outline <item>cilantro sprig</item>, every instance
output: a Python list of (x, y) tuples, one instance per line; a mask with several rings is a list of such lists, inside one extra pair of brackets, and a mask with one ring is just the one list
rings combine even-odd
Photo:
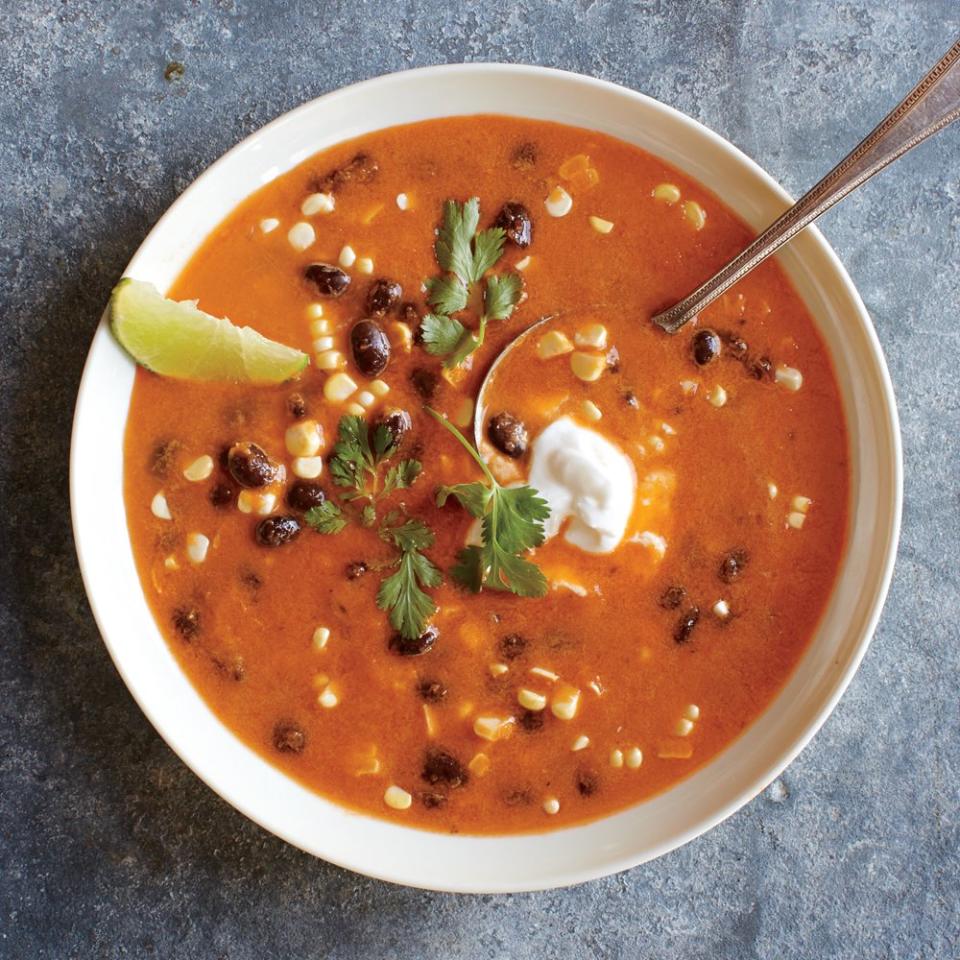
[(439, 569), (421, 552), (434, 544), (434, 534), (421, 520), (409, 518), (401, 524), (392, 526), (387, 524), (380, 528), (380, 537), (400, 550), (394, 573), (382, 581), (377, 596), (377, 607), (388, 612), (391, 625), (406, 639), (415, 639), (422, 635), (429, 620), (437, 611), (436, 604), (423, 588), (435, 588), (443, 582)]
[[(478, 197), (474, 197), (462, 204), (449, 200), (444, 204), (443, 219), (435, 245), (437, 261), (445, 275), (427, 280), (427, 297), (433, 312), (424, 317), (421, 329), (424, 346), (429, 353), (445, 357), (444, 365), (449, 368), (459, 366), (484, 342), (487, 325), (491, 320), (503, 320), (510, 316), (521, 296), (522, 286), (519, 275), (513, 272), (483, 277), (502, 257), (506, 233), (501, 227), (493, 227), (477, 232), (480, 214)], [(483, 281), (479, 321), (475, 329), (469, 328), (453, 314), (464, 312), (470, 304), (472, 288)]]
[(459, 552), (456, 565), (449, 571), (454, 580), (474, 592), (479, 592), (485, 586), (492, 589), (506, 590), (523, 597), (543, 597), (547, 591), (548, 583), (539, 567), (521, 555), (541, 545), (545, 537), (543, 524), (550, 514), (549, 505), (531, 486), (504, 487), (498, 482), (476, 450), (449, 420), (428, 407), (427, 412), (452, 434), (478, 464), (487, 480), (441, 487), (437, 494), (437, 505), (442, 507), (452, 495), (471, 516), (481, 520), (482, 544), (465, 547)]

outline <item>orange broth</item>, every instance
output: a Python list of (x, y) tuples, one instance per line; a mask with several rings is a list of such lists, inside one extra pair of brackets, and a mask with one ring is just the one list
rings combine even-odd
[[(395, 342), (382, 379), (390, 389), (370, 410), (406, 409), (414, 423), (403, 449), (423, 462), (422, 476), (379, 508), (402, 507), (431, 526), (437, 541), (426, 553), (445, 575), (435, 590), (437, 643), (421, 656), (400, 656), (388, 646), (393, 632), (375, 597), (397, 551), (356, 522), (334, 536), (306, 528), (290, 543), (271, 550), (254, 539), (260, 517), (237, 510), (238, 487), (218, 463), (209, 479), (191, 483), (182, 471), (198, 457), (244, 440), (259, 444), (294, 480), (285, 441), (294, 393), (323, 430), (326, 465), (317, 482), (335, 500), (328, 459), (345, 406), (323, 398), (327, 374), (312, 364), (295, 383), (271, 387), (179, 381), (138, 369), (127, 426), (125, 493), (129, 528), (146, 598), (175, 656), (209, 706), (238, 737), (298, 781), (343, 805), (425, 829), (493, 834), (542, 830), (594, 819), (661, 792), (712, 758), (761, 715), (804, 653), (831, 593), (846, 536), (848, 492), (847, 434), (830, 358), (804, 305), (775, 261), (768, 261), (705, 312), (698, 322), (725, 335), (721, 356), (702, 368), (691, 357), (692, 328), (668, 337), (648, 323), (651, 313), (687, 293), (748, 242), (753, 234), (716, 196), (654, 156), (597, 133), (543, 122), (489, 116), (437, 120), (381, 131), (318, 154), (250, 196), (204, 241), (168, 294), (312, 353), (310, 306), (319, 302), (358, 389), (370, 384), (351, 360), (349, 333), (376, 278), (393, 278), (419, 317), (427, 312), (423, 281), (439, 272), (432, 245), (444, 201), (479, 196), (483, 229), (507, 200), (524, 204), (532, 219), (533, 242), (524, 250), (508, 242), (496, 271), (522, 267), (524, 298), (508, 321), (493, 322), (466, 375), (438, 379), (431, 406), (459, 418), (503, 344), (542, 315), (558, 313), (571, 341), (586, 322), (602, 323), (618, 356), (594, 383), (573, 376), (568, 355), (539, 359), (536, 338), (499, 370), (497, 405), (522, 417), (532, 439), (556, 416), (566, 415), (615, 442), (633, 463), (639, 486), (627, 538), (610, 554), (588, 554), (557, 536), (531, 555), (551, 582), (547, 596), (534, 600), (487, 588), (475, 595), (457, 586), (448, 574), (473, 522), (458, 504), (434, 505), (437, 485), (482, 479), (478, 469), (450, 435), (427, 415), (411, 372), (441, 373), (441, 361), (400, 337), (405, 319), (416, 334), (415, 313), (393, 310), (379, 321)], [(305, 216), (299, 208), (319, 179), (360, 153), (376, 160), (377, 173), (334, 184), (335, 211)], [(322, 299), (303, 277), (307, 264), (336, 263), (345, 244), (357, 253), (343, 297)], [(569, 192), (573, 208), (563, 217), (549, 216), (543, 201), (557, 184)], [(558, 690), (579, 691), (575, 717), (562, 720), (550, 706)], [(424, 778), (425, 757), (441, 749), (459, 771)], [(299, 253), (286, 235), (300, 220), (314, 226), (316, 241)], [(802, 388), (793, 391), (756, 362), (802, 372)], [(211, 541), (204, 562), (190, 563), (185, 546), (194, 531)], [(508, 721), (495, 742), (474, 732), (480, 715)], [(408, 809), (388, 807), (384, 792), (394, 784), (412, 797)], [(546, 697), (547, 708), (530, 711), (517, 703), (521, 688)], [(522, 479), (527, 461), (498, 457), (496, 467)], [(173, 519), (155, 517), (150, 502), (162, 489)], [(428, 703), (420, 686), (433, 682), (444, 698)], [(606, 234), (589, 222), (591, 214), (614, 224)], [(330, 631), (322, 650), (312, 638), (321, 625)], [(297, 515), (279, 494), (274, 513)], [(681, 623), (696, 606), (700, 615), (687, 633)], [(219, 484), (227, 502), (216, 507), (209, 494)], [(587, 399), (603, 414), (597, 422), (584, 412)], [(367, 571), (351, 579), (347, 568), (362, 561)], [(269, 217), (281, 222), (269, 233), (260, 224)]]

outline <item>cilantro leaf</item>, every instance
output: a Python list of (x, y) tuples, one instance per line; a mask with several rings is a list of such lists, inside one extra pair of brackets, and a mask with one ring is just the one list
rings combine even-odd
[(455, 274), (466, 286), (473, 278), (474, 257), (471, 245), (479, 223), (479, 199), (475, 196), (461, 205), (450, 199), (444, 203), (443, 219), (435, 245), (435, 250), (438, 263), (443, 270)]
[(334, 501), (328, 500), (323, 503), (310, 509), (305, 513), (304, 517), (309, 526), (318, 533), (330, 535), (339, 533), (347, 524), (347, 520), (343, 515), (341, 508)]
[(487, 279), (484, 294), (484, 315), (486, 319), (500, 320), (507, 319), (511, 314), (520, 297), (522, 286), (520, 278), (516, 273), (507, 273), (492, 276)]
[(469, 293), (468, 287), (456, 276), (446, 276), (426, 280), (428, 302), (440, 314), (448, 315), (465, 309), (468, 303)]
[(355, 416), (343, 416), (338, 423), (338, 436), (329, 465), (331, 476), (337, 485), (361, 490), (365, 483), (367, 474), (373, 472), (374, 467), (373, 456), (370, 446), (367, 424), (363, 417)]
[(380, 537), (391, 542), (402, 551), (396, 572), (383, 580), (378, 591), (376, 603), (380, 609), (389, 610), (390, 624), (406, 638), (415, 639), (423, 633), (430, 618), (437, 611), (437, 606), (423, 588), (437, 587), (443, 582), (440, 570), (420, 551), (434, 545), (434, 533), (421, 521), (412, 517), (401, 525), (381, 528)]
[(422, 471), (422, 465), (420, 461), (408, 459), (390, 467), (385, 477), (383, 486), (382, 495), (387, 495), (395, 490), (410, 488)]
[(446, 356), (455, 350), (466, 332), (465, 326), (458, 320), (454, 318), (435, 314), (428, 314), (423, 319), (421, 326), (421, 335), (426, 350), (433, 355)]
[(452, 495), (471, 516), (481, 519), (482, 545), (465, 547), (458, 555), (458, 562), (451, 570), (451, 576), (460, 584), (477, 593), (484, 586), (500, 590), (508, 590), (523, 597), (542, 597), (548, 589), (546, 578), (535, 564), (521, 556), (544, 543), (544, 522), (550, 515), (549, 506), (536, 490), (527, 485), (506, 488), (500, 485), (475, 449), (448, 420), (427, 407), (428, 413), (444, 426), (472, 456), (484, 472), (487, 483), (477, 482), (441, 487), (437, 494), (436, 503), (441, 507)]
[(484, 342), (486, 325), (485, 319), (481, 318), (480, 325), (475, 332), (467, 331), (448, 358), (444, 361), (444, 366), (448, 368), (456, 367), (465, 361)]
[(502, 254), (506, 233), (501, 227), (493, 227), (478, 233), (474, 240), (474, 250), (471, 280), (475, 282), (479, 281), (483, 276), (500, 258)]

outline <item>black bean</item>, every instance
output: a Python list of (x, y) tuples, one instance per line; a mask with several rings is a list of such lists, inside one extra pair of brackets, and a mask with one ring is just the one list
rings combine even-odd
[(594, 771), (582, 768), (575, 772), (575, 784), (577, 789), (581, 796), (586, 797), (592, 796), (597, 790), (599, 786), (599, 777)]
[(503, 802), (508, 806), (516, 806), (529, 805), (532, 801), (532, 797), (530, 791), (524, 788), (512, 788), (505, 791), (502, 795)]
[(395, 281), (385, 278), (379, 278), (369, 287), (366, 299), (366, 306), (367, 312), (373, 315), (384, 315), (396, 307), (402, 296), (402, 286)]
[(416, 390), (424, 400), (429, 401), (433, 399), (439, 385), (439, 375), (433, 371), (422, 368), (415, 368), (410, 374), (410, 379), (412, 384)]
[(227, 469), (235, 481), (243, 487), (258, 488), (270, 484), (276, 477), (277, 467), (260, 447), (248, 441), (236, 442), (229, 448), (227, 456)]
[(443, 806), (447, 801), (447, 797), (443, 794), (432, 792), (423, 792), (420, 796), (421, 801), (426, 809), (435, 809)]
[(304, 730), (300, 725), (290, 721), (282, 720), (274, 726), (272, 738), (273, 744), (278, 752), (299, 754), (305, 749), (307, 737)]
[(305, 480), (297, 480), (291, 486), (287, 495), (287, 502), (290, 507), (298, 511), (305, 512), (324, 503), (326, 499), (323, 489), (319, 483)]
[(319, 262), (308, 265), (304, 274), (307, 280), (313, 284), (320, 295), (333, 298), (340, 297), (350, 285), (351, 279), (342, 269), (330, 264)]
[(761, 356), (750, 361), (748, 368), (751, 375), (758, 380), (768, 380), (773, 378), (774, 374), (774, 366), (770, 359), (765, 356)]
[(522, 421), (507, 411), (503, 411), (492, 417), (488, 422), (487, 435), (493, 445), (508, 457), (513, 458), (519, 458), (526, 452), (528, 441), (527, 429)]
[(226, 678), (237, 682), (242, 681), (245, 677), (245, 664), (241, 655), (225, 660), (218, 657), (213, 657), (212, 661), (218, 672)]
[(222, 483), (217, 483), (211, 488), (208, 494), (208, 499), (213, 506), (220, 508), (224, 507), (232, 503), (236, 492), (229, 486)]
[(188, 608), (179, 608), (175, 610), (172, 615), (172, 621), (177, 631), (183, 639), (188, 641), (193, 639), (199, 632), (201, 622), (199, 610), (193, 606)]
[(432, 785), (442, 784), (451, 788), (457, 788), (466, 784), (470, 780), (466, 769), (456, 757), (444, 749), (435, 747), (427, 750), (421, 775), (423, 780)]
[(700, 609), (695, 605), (685, 611), (675, 626), (673, 637), (678, 644), (686, 643), (690, 641), (692, 633), (698, 622), (700, 617)]
[(439, 634), (438, 629), (434, 626), (428, 626), (424, 632), (417, 638), (408, 638), (399, 633), (394, 633), (389, 642), (389, 648), (395, 653), (402, 656), (417, 656), (426, 653), (434, 646)]
[(420, 698), (429, 703), (437, 703), (442, 701), (446, 698), (448, 691), (446, 685), (440, 681), (427, 679), (419, 682), (417, 689), (418, 694)]
[(528, 248), (532, 240), (532, 222), (529, 212), (525, 206), (517, 202), (508, 202), (503, 205), (493, 225), (505, 231), (507, 239), (521, 249)]
[(297, 392), (289, 396), (287, 400), (287, 407), (290, 414), (296, 419), (302, 419), (307, 414), (307, 405), (303, 396)]
[(623, 395), (625, 404), (633, 409), (639, 409), (640, 405), (639, 401), (636, 395), (632, 390), (628, 390)]
[(718, 575), (722, 581), (729, 584), (739, 579), (742, 575), (749, 560), (749, 556), (746, 550), (742, 548), (736, 548), (724, 555), (719, 566)]
[(534, 142), (525, 141), (516, 145), (511, 156), (511, 164), (515, 169), (524, 170), (528, 170), (536, 166), (538, 154), (537, 146)]
[(541, 730), (544, 726), (545, 718), (545, 711), (538, 711), (524, 710), (519, 717), (519, 725), (522, 730), (526, 732), (536, 732)]
[(693, 357), (698, 366), (704, 366), (712, 362), (721, 354), (721, 341), (719, 337), (712, 329), (701, 329), (696, 332), (693, 338), (692, 345)]
[(499, 642), (499, 650), (502, 657), (507, 660), (513, 660), (518, 658), (525, 652), (528, 642), (524, 637), (519, 634), (514, 633), (502, 637)]
[(289, 515), (276, 515), (265, 518), (258, 523), (255, 532), (255, 538), (260, 545), (273, 548), (281, 546), (294, 540), (299, 534), (301, 530), (300, 522), (296, 517)]
[(359, 579), (367, 573), (368, 569), (368, 565), (363, 561), (355, 561), (348, 564), (345, 569), (346, 578), (351, 581)]
[(327, 193), (334, 192), (339, 188), (350, 182), (369, 183), (375, 178), (379, 170), (379, 166), (376, 159), (365, 153), (358, 153), (348, 162), (330, 171), (323, 177), (314, 181), (312, 185), (317, 191)]
[(166, 475), (173, 465), (177, 454), (182, 445), (179, 440), (169, 439), (157, 444), (151, 455), (150, 470), (154, 475), (162, 477)]
[(407, 411), (396, 408), (390, 408), (381, 412), (373, 422), (374, 431), (378, 427), (383, 426), (391, 435), (390, 451), (395, 452), (399, 449), (412, 427), (412, 418)]
[(727, 351), (734, 359), (743, 360), (747, 355), (749, 348), (747, 343), (741, 336), (729, 331), (721, 331), (720, 335), (726, 347)]
[(365, 376), (375, 377), (382, 373), (389, 361), (391, 352), (391, 345), (384, 331), (376, 320), (367, 318), (359, 321), (351, 328), (350, 339), (353, 357), (357, 367)]
[(412, 329), (416, 328), (420, 321), (420, 315), (414, 303), (406, 302), (400, 306), (400, 316), (403, 321), (409, 325)]
[(679, 607), (686, 597), (686, 591), (684, 587), (680, 585), (671, 585), (664, 591), (659, 600), (659, 605), (665, 609), (672, 610)]

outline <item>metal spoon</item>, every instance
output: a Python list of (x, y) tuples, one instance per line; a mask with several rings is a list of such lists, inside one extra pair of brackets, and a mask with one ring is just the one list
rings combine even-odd
[(824, 212), (886, 166), (924, 140), (960, 117), (960, 38), (944, 56), (896, 108), (828, 174), (761, 234), (741, 253), (683, 300), (654, 316), (652, 320), (668, 333), (674, 333), (691, 320), (705, 307)]
[[(960, 118), (960, 42), (959, 38), (944, 56), (899, 105), (831, 171), (739, 254), (707, 281), (678, 303), (652, 317), (653, 322), (671, 335), (696, 317), (699, 312), (828, 209), (882, 169), (928, 137)], [(475, 421), (475, 437), (478, 450), (491, 452), (483, 431), (488, 404), (488, 392), (496, 371), (505, 358), (535, 331), (540, 332), (560, 315), (554, 315), (539, 320), (506, 345), (486, 375), (477, 397)]]

